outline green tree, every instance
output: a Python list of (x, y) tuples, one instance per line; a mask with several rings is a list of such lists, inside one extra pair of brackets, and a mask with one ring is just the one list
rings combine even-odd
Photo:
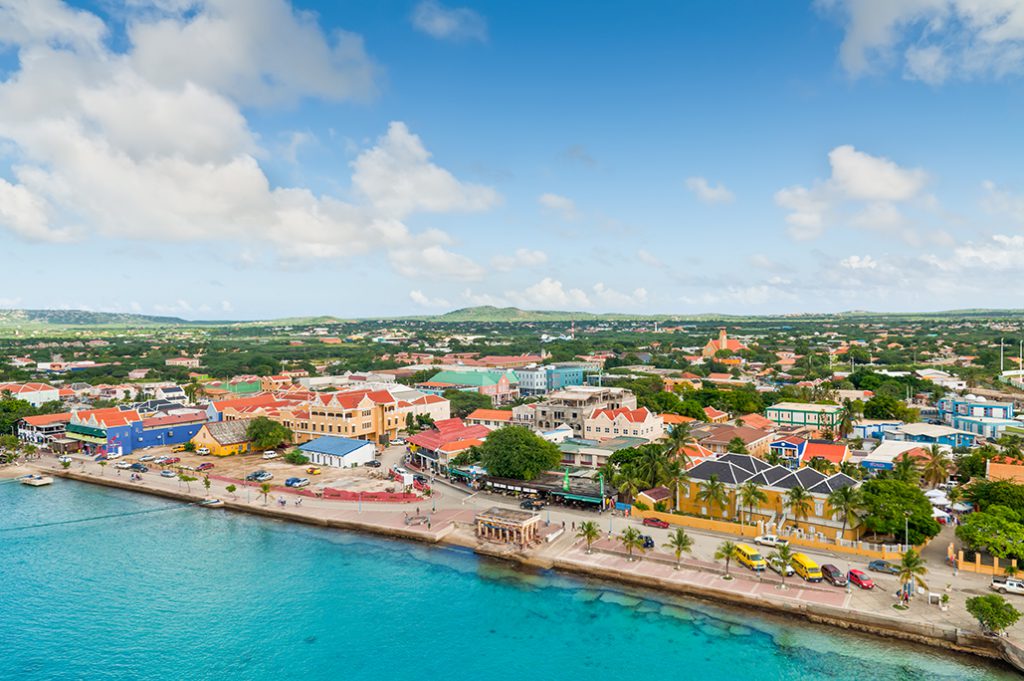
[(185, 482), (187, 491), (190, 495), (190, 483), (195, 481), (198, 479), (183, 472), (178, 474), (178, 477), (181, 482)]
[[(746, 481), (739, 487), (738, 494), (740, 504), (748, 509), (748, 515), (752, 515), (753, 511), (755, 507), (760, 508), (760, 506), (768, 501), (767, 495), (756, 482), (750, 481)], [(741, 524), (744, 524), (742, 514), (740, 514)]]
[(749, 454), (746, 444), (743, 439), (737, 436), (730, 440), (727, 445), (727, 452), (741, 454)]
[(836, 429), (840, 438), (847, 438), (853, 432), (854, 428), (855, 415), (851, 400), (845, 399), (842, 404), (842, 408), (837, 416), (839, 416)]
[(854, 527), (858, 519), (858, 515), (863, 511), (864, 505), (862, 494), (856, 486), (850, 485), (835, 490), (828, 495), (827, 502), (833, 518), (838, 515), (842, 517), (843, 523), (840, 537), (845, 537), (845, 530), (850, 520), (854, 520)]
[(69, 469), (71, 465), (71, 461), (60, 461), (61, 465), (64, 470), (65, 470)]
[(1024, 525), (1019, 524), (1020, 516), (1008, 507), (1000, 505), (990, 505), (986, 510), (968, 514), (956, 529), (956, 535), (968, 550), (977, 552), (986, 551), (996, 557), (1004, 559), (1015, 558), (1024, 558)]
[(627, 527), (620, 536), (619, 540), (627, 550), (628, 561), (634, 561), (633, 552), (635, 550), (644, 551), (644, 542), (643, 535), (636, 529), (631, 527)]
[(724, 560), (726, 565), (726, 571), (725, 576), (727, 579), (731, 579), (730, 570), (730, 564), (732, 559), (736, 556), (738, 549), (736, 544), (732, 541), (726, 540), (721, 543), (716, 550), (714, 557), (715, 560)]
[(683, 552), (692, 553), (693, 542), (692, 538), (687, 534), (683, 528), (676, 528), (673, 532), (669, 533), (668, 540), (663, 546), (672, 550), (676, 558), (676, 564), (675, 569), (678, 570), (681, 564), (681, 556)]
[(211, 482), (208, 476), (204, 476), (202, 482), (203, 485), (208, 496), (211, 488)]
[(910, 548), (903, 555), (900, 563), (898, 567), (899, 571), (897, 574), (902, 588), (906, 591), (912, 582), (923, 589), (928, 589), (927, 585), (923, 578), (927, 571), (924, 561), (916, 550)]
[(660, 447), (646, 447), (636, 464), (638, 472), (644, 482), (646, 490), (670, 482), (669, 457)]
[(311, 460), (298, 449), (293, 449), (286, 454), (283, 458), (287, 462), (294, 465), (305, 465)]
[[(806, 520), (812, 508), (813, 503), (813, 499), (810, 494), (801, 486), (797, 485), (786, 492), (784, 504), (794, 521), (801, 519)], [(784, 515), (782, 525), (786, 524)]]
[(711, 474), (708, 479), (699, 483), (696, 496), (697, 500), (710, 506), (717, 506), (721, 511), (725, 511), (728, 503), (728, 495), (724, 483), (720, 481), (716, 474)]
[(807, 467), (817, 471), (826, 475), (831, 475), (834, 471), (834, 464), (826, 458), (821, 456), (814, 456), (807, 463)]
[[(909, 543), (917, 545), (938, 534), (941, 528), (932, 516), (932, 505), (919, 487), (896, 479), (873, 479), (863, 483), (861, 487), (864, 504), (863, 524), (874, 533), (895, 536), (904, 534), (905, 525), (909, 531)], [(910, 511), (909, 519), (903, 514)]]
[(927, 451), (924, 457), (919, 460), (921, 474), (924, 480), (930, 487), (934, 488), (948, 479), (952, 468), (952, 462), (950, 458), (943, 448), (934, 443)]
[(493, 431), (479, 447), (482, 463), (490, 475), (521, 480), (532, 480), (541, 473), (557, 467), (563, 456), (557, 446), (543, 439), (524, 426), (508, 426)]
[(293, 433), (289, 428), (264, 416), (258, 416), (249, 421), (246, 430), (246, 436), (252, 442), (253, 448), (259, 450), (273, 448), (292, 441)]
[(190, 440), (183, 445), (185, 451), (190, 453), (195, 452), (197, 448), (194, 442)]
[(109, 462), (106, 460), (99, 460), (101, 461), (97, 462), (101, 469), (101, 477), (105, 468)]
[(620, 466), (614, 472), (611, 478), (613, 484), (619, 492), (626, 500), (631, 502), (639, 491), (645, 486), (645, 482), (639, 471), (636, 463), (627, 463)]
[(918, 457), (912, 455), (909, 451), (903, 453), (895, 459), (891, 475), (892, 478), (917, 486), (921, 478), (918, 462)]
[(782, 581), (782, 589), (785, 589), (785, 584), (787, 569), (792, 565), (794, 553), (789, 544), (784, 544), (776, 547), (774, 551), (769, 555), (768, 559), (779, 567), (779, 570)]
[(591, 555), (593, 542), (600, 538), (601, 533), (596, 522), (592, 521), (583, 521), (580, 525), (576, 536), (585, 540), (587, 545), (586, 553)]
[(966, 602), (966, 609), (977, 620), (984, 631), (998, 634), (1017, 623), (1021, 616), (1020, 612), (1004, 598), (996, 594), (989, 594), (970, 598)]
[(449, 400), (451, 415), (454, 417), (464, 418), (477, 409), (488, 409), (492, 408), (492, 401), (489, 396), (476, 392), (471, 392), (454, 389), (448, 389), (443, 392), (443, 397)]
[(666, 453), (677, 460), (684, 466), (689, 463), (690, 459), (687, 453), (687, 448), (693, 445), (696, 441), (689, 423), (679, 423), (672, 426), (666, 437)]
[(233, 498), (236, 498), (235, 493), (237, 489), (237, 488), (234, 484), (230, 484), (226, 486), (225, 490), (230, 494), (231, 494)]

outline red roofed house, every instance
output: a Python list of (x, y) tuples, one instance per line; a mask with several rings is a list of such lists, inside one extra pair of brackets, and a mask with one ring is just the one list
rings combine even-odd
[(17, 432), (20, 440), (37, 444), (45, 444), (64, 437), (66, 428), (72, 417), (70, 412), (50, 414), (25, 417), (19, 422)]
[(702, 351), (702, 357), (707, 358), (714, 357), (719, 350), (727, 350), (734, 353), (748, 349), (745, 345), (739, 341), (734, 339), (728, 339), (725, 327), (720, 329), (718, 338), (709, 340)]
[(601, 441), (621, 436), (626, 436), (643, 438), (651, 442), (660, 439), (664, 434), (664, 426), (661, 416), (654, 414), (644, 407), (633, 409), (626, 407), (622, 407), (615, 409), (596, 408), (585, 420), (583, 436), (587, 439)]
[(820, 457), (825, 459), (836, 466), (847, 460), (850, 454), (848, 446), (843, 444), (825, 440), (810, 440), (806, 442), (801, 460), (802, 465), (808, 464), (812, 459)]
[(776, 428), (776, 424), (762, 415), (756, 413), (752, 413), (739, 417), (743, 425), (767, 431), (773, 430)]
[(476, 409), (466, 417), (466, 423), (470, 425), (482, 425), (492, 429), (513, 424), (513, 412), (509, 410), (481, 409)]
[(436, 422), (434, 428), (408, 437), (407, 441), (419, 466), (439, 471), (447, 468), (449, 454), (460, 449), (452, 446), (462, 442), (468, 449), (469, 441), (481, 442), (492, 432), (484, 425), (466, 425), (459, 417)]
[(709, 423), (724, 423), (729, 420), (729, 416), (728, 412), (722, 411), (710, 406), (708, 406), (703, 409)]
[(48, 402), (60, 400), (59, 392), (58, 388), (42, 383), (0, 383), (0, 396), (4, 393), (10, 393), (12, 397), (29, 402), (33, 406), (38, 407)]

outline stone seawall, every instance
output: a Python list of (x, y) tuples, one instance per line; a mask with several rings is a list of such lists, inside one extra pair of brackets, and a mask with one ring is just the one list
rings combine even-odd
[[(575, 561), (521, 553), (496, 545), (480, 544), (456, 532), (453, 523), (435, 532), (384, 526), (367, 522), (319, 517), (284, 511), (271, 506), (256, 506), (226, 499), (224, 509), (315, 526), (366, 532), (395, 538), (470, 548), (478, 554), (540, 569), (554, 569), (604, 580), (685, 595), (716, 603), (727, 603), (734, 606), (755, 608), (770, 613), (799, 616), (810, 622), (934, 647), (949, 651), (1004, 661), (1024, 673), (1024, 649), (1003, 638), (987, 637), (958, 629), (819, 604), (771, 600), (723, 589), (709, 588), (701, 585), (667, 581)], [(201, 501), (206, 495), (137, 485), (120, 478), (86, 475), (70, 470), (46, 469), (46, 473), (59, 477), (192, 503)]]

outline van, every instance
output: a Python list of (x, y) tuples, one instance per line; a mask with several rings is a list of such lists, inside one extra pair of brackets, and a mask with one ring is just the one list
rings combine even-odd
[(803, 553), (797, 553), (792, 556), (792, 565), (796, 574), (808, 582), (822, 582), (822, 574), (820, 566)]
[(764, 571), (766, 567), (766, 562), (760, 553), (752, 547), (746, 544), (741, 543), (736, 545), (736, 560), (741, 564), (756, 572)]

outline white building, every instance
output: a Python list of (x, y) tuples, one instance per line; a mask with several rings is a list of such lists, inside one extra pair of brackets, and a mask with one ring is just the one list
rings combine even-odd
[(664, 426), (661, 416), (654, 414), (645, 408), (631, 409), (624, 407), (614, 409), (595, 409), (590, 416), (584, 423), (584, 438), (601, 441), (623, 436), (642, 438), (650, 442), (660, 439), (664, 434)]
[(310, 459), (310, 463), (323, 466), (343, 468), (361, 465), (375, 459), (375, 446), (371, 441), (329, 436), (323, 436), (299, 446), (299, 450)]

